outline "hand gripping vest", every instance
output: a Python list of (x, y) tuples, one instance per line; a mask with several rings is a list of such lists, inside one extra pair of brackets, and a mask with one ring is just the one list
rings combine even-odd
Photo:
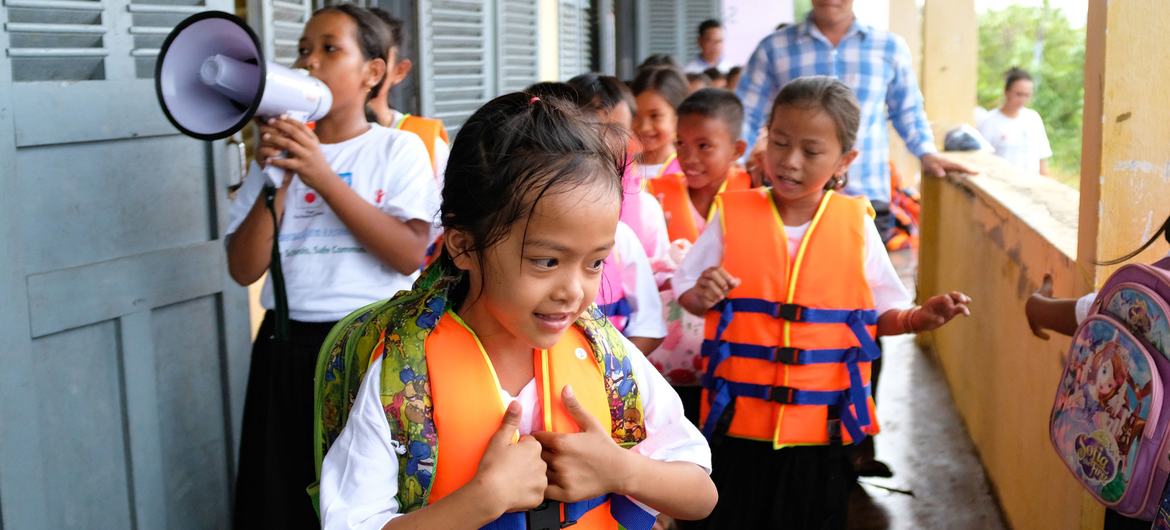
[(625, 295), (623, 283), (623, 262), (616, 247), (604, 261), (602, 277), (596, 302), (601, 311), (619, 331), (624, 331), (632, 310), (630, 303)]
[[(337, 323), (321, 349), (315, 382), (315, 441), (318, 478), (322, 458), (342, 430), (366, 369), (373, 362), (382, 362), (381, 399), (397, 450), (399, 466), (397, 501), (403, 513), (414, 511), (453, 492), (473, 477), (490, 436), (499, 428), (504, 412), (496, 375), (477, 338), (453, 315), (447, 293), (461, 278), (439, 262), (426, 269), (410, 291), (403, 291), (390, 300), (369, 305)], [(534, 352), (533, 359), (545, 428), (558, 432), (574, 432), (578, 429), (560, 401), (562, 387), (572, 383), (577, 399), (610, 430), (615, 441), (628, 449), (646, 437), (639, 391), (620, 335), (593, 305), (551, 350)], [(655, 518), (624, 496), (605, 495), (571, 504), (547, 503), (540, 517), (553, 517), (558, 527), (576, 521), (579, 528), (618, 528), (649, 530)], [(525, 530), (535, 511), (506, 514), (483, 528), (495, 530)]]
[[(700, 233), (692, 214), (694, 208), (689, 195), (685, 176), (681, 171), (650, 180), (647, 184), (647, 190), (660, 201), (666, 215), (668, 234), (672, 242), (682, 238), (694, 244)], [(720, 189), (719, 193), (749, 189), (751, 185), (751, 178), (744, 170), (732, 166), (726, 179)], [(708, 222), (713, 218), (715, 207), (713, 202), (711, 210), (707, 215)]]
[(864, 271), (865, 223), (871, 222), (873, 211), (866, 200), (826, 192), (793, 259), (788, 256), (785, 229), (767, 188), (725, 193), (717, 199), (724, 237), (723, 268), (743, 282), (707, 313), (705, 339), (700, 352), (706, 363), (701, 423), (706, 436), (726, 435), (757, 440), (771, 440), (776, 448), (798, 445), (822, 445), (830, 442), (830, 419), (839, 419), (845, 428), (844, 440), (855, 443), (878, 430), (869, 388), (870, 362), (880, 355), (875, 340), (877, 315)]

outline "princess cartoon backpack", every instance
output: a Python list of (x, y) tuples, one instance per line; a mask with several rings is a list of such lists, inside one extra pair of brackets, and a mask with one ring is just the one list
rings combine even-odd
[(1105, 282), (1087, 317), (1074, 333), (1065, 370), (1058, 388), (1050, 420), (1050, 437), (1054, 448), (1073, 475), (1099, 502), (1123, 515), (1148, 520), (1155, 518), (1170, 469), (1170, 415), (1163, 410), (1163, 393), (1170, 376), (1170, 257), (1152, 265), (1132, 264), (1120, 268)]

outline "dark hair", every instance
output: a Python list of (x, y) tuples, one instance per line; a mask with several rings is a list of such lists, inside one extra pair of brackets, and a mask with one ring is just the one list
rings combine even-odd
[(791, 26), (791, 23), (785, 22), (781, 22), (775, 27), (775, 31), (779, 31)]
[(707, 75), (703, 73), (690, 72), (685, 74), (688, 85), (693, 83), (698, 82), (702, 83), (704, 88), (709, 87), (712, 80)]
[(709, 79), (713, 81), (717, 80), (726, 79), (726, 75), (716, 67), (712, 67), (703, 71), (703, 75), (704, 75)]
[(532, 96), (536, 96), (542, 98), (555, 98), (566, 101), (575, 103), (578, 98), (578, 93), (573, 87), (566, 83), (562, 82), (539, 82), (526, 87), (523, 91)]
[(597, 113), (610, 110), (623, 103), (628, 106), (632, 115), (635, 111), (636, 105), (633, 94), (627, 86), (615, 77), (592, 72), (575, 76), (566, 83), (577, 91), (577, 106), (588, 113)]
[[(350, 3), (343, 3), (321, 8), (313, 12), (313, 17), (328, 12), (337, 12), (348, 16), (354, 21), (356, 28), (356, 39), (365, 59), (369, 61), (378, 58), (388, 61), (387, 52), (389, 48), (389, 32), (384, 22), (369, 10)], [(370, 91), (366, 96), (367, 101), (378, 93), (384, 81), (384, 76)]]
[(1161, 237), (1170, 243), (1170, 217), (1167, 217), (1157, 232), (1150, 237), (1145, 243), (1135, 250), (1123, 256), (1107, 261), (1097, 262), (1097, 265), (1117, 265), (1135, 257), (1149, 247)]
[(653, 54), (646, 58), (637, 68), (638, 73), (645, 68), (668, 67), (676, 67), (678, 66), (671, 55), (667, 54)]
[(677, 68), (660, 67), (640, 70), (632, 83), (631, 90), (635, 96), (649, 90), (657, 91), (675, 109), (688, 95), (688, 82), (681, 72)]
[(403, 21), (386, 10), (379, 7), (370, 7), (366, 8), (379, 18), (386, 26), (388, 33), (388, 44), (387, 48), (397, 48), (401, 49), (404, 36), (404, 32)]
[(700, 23), (698, 27), (698, 37), (702, 38), (705, 32), (711, 29), (722, 28), (722, 25), (720, 21), (715, 19), (707, 19)]
[(837, 79), (827, 76), (806, 76), (792, 80), (783, 86), (775, 99), (770, 115), (770, 121), (775, 118), (776, 110), (782, 106), (793, 106), (805, 109), (817, 109), (826, 113), (836, 125), (838, 139), (843, 153), (851, 150), (855, 145), (860, 123), (860, 106), (856, 97), (849, 87)]
[[(442, 192), (441, 222), (444, 228), (458, 230), (470, 235), (473, 250), (482, 266), (485, 251), (501, 241), (515, 223), (529, 216), (541, 198), (550, 193), (568, 191), (593, 182), (604, 182), (616, 201), (622, 200), (621, 178), (626, 165), (624, 145), (607, 139), (608, 129), (585, 120), (572, 102), (555, 97), (537, 96), (519, 91), (498, 97), (481, 106), (462, 126), (452, 144)], [(444, 247), (442, 260), (451, 260)]]
[(733, 142), (740, 139), (744, 115), (743, 105), (733, 93), (724, 89), (706, 88), (697, 91), (690, 95), (678, 108), (677, 112), (680, 119), (687, 115), (697, 115), (720, 120), (727, 126)]
[(1012, 66), (1005, 74), (1005, 84), (1004, 91), (1006, 92), (1011, 89), (1012, 85), (1016, 82), (1022, 80), (1033, 81), (1032, 76), (1026, 71), (1020, 68)]

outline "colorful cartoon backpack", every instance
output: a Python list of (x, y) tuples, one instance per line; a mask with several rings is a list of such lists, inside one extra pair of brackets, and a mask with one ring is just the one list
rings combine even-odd
[[(449, 306), (448, 291), (460, 279), (445, 268), (442, 259), (424, 270), (410, 291), (402, 291), (388, 301), (375, 302), (352, 313), (335, 325), (324, 342), (318, 357), (315, 375), (314, 437), (316, 482), (306, 488), (319, 514), (319, 482), (323, 457), (342, 431), (372, 357), (383, 363), (383, 371), (397, 371), (404, 382), (426, 377), (427, 367), (424, 345), (426, 337)], [(609, 373), (629, 372), (630, 364), (618, 332), (594, 304), (585, 316), (577, 321), (591, 345), (598, 363), (606, 372), (606, 393), (621, 398), (609, 400), (614, 441), (629, 449), (646, 437), (640, 393), (632, 378), (609, 377)], [(434, 421), (431, 411), (387, 410), (387, 415), (397, 447), (410, 448), (398, 453), (400, 474), (397, 500), (403, 513), (415, 510), (426, 504), (430, 489), (428, 470), (433, 470), (438, 456), (437, 440), (426, 435), (436, 430), (423, 424)], [(405, 384), (398, 390), (406, 399), (389, 399), (393, 402), (433, 408), (428, 385)], [(648, 528), (654, 522), (651, 516), (646, 524), (633, 525)], [(637, 512), (632, 503), (626, 502), (629, 513)]]
[(1152, 265), (1134, 264), (1121, 267), (1105, 283), (1085, 320), (1074, 333), (1065, 370), (1058, 388), (1050, 420), (1050, 438), (1058, 454), (1077, 480), (1104, 505), (1125, 516), (1148, 520), (1155, 518), (1170, 468), (1170, 415), (1163, 410), (1164, 386), (1170, 379), (1170, 258)]

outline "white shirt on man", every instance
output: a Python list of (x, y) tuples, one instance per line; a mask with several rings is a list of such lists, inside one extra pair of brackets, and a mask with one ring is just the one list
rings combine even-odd
[[(393, 296), (400, 290), (409, 289), (417, 273), (404, 275), (378, 260), (366, 250), (318, 193), (294, 176), (289, 184), (279, 234), (281, 258), (291, 319), (306, 322), (334, 322), (364, 305)], [(370, 129), (357, 137), (335, 144), (321, 144), (320, 148), (331, 168), (354, 192), (386, 214), (405, 222), (418, 219), (434, 225), (440, 202), (427, 151), (421, 140), (412, 133), (371, 124)], [(258, 165), (253, 163), (230, 208), (229, 236), (237, 230), (257, 200), (267, 179)], [(268, 310), (274, 307), (271, 278), (266, 278), (261, 293), (260, 304)], [(427, 240), (433, 240), (438, 231), (432, 230)], [(267, 217), (261, 222), (272, 222)]]

